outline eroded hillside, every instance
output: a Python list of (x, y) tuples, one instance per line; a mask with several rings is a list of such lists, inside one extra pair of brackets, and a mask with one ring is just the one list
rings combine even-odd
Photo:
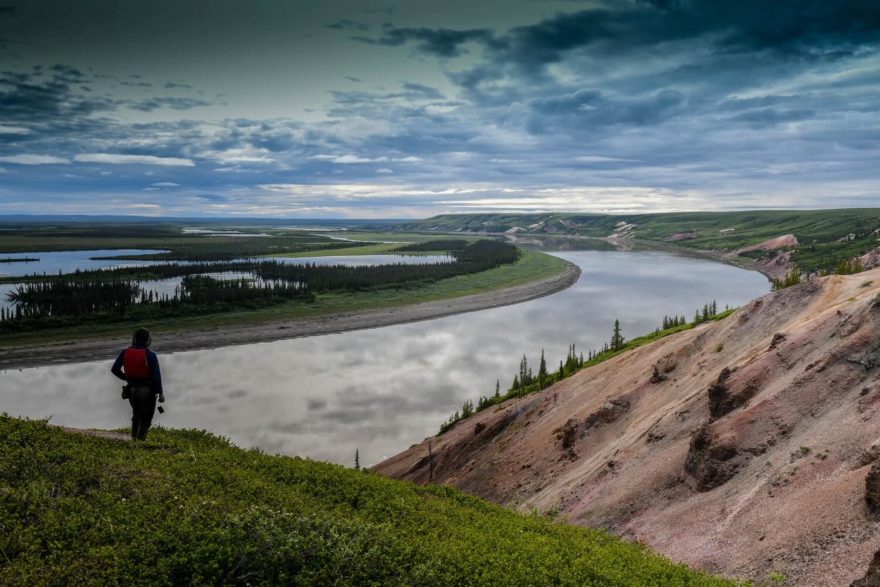
[[(706, 324), (637, 349), (579, 373), (535, 395), (510, 401), (479, 413), (432, 441), (434, 482), (451, 484), (502, 504), (560, 514), (571, 523), (603, 528), (646, 544), (673, 559), (732, 577), (762, 579), (772, 572), (781, 572), (795, 585), (844, 585), (863, 576), (879, 545), (880, 489), (871, 502), (873, 484), (880, 486), (880, 463), (869, 476), (880, 451), (880, 269), (855, 275), (825, 277), (758, 298), (722, 322)], [(386, 475), (426, 483), (430, 467), (426, 441), (376, 467)]]

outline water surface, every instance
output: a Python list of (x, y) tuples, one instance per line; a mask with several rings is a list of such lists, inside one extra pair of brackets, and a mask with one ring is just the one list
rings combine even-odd
[[(760, 274), (705, 260), (655, 253), (576, 251), (557, 254), (581, 266), (583, 273), (578, 283), (562, 292), (525, 303), (410, 324), (277, 342), (163, 355), (161, 336), (153, 342), (160, 356), (168, 397), (167, 412), (155, 420), (165, 426), (206, 428), (242, 446), (351, 464), (358, 448), (362, 464), (371, 464), (396, 453), (436, 432), (440, 423), (466, 399), (494, 393), (496, 379), (508, 388), (524, 352), (536, 370), (542, 346), (552, 369), (573, 341), (580, 349), (598, 348), (609, 338), (614, 318), (620, 319), (624, 335), (630, 338), (655, 329), (664, 314), (683, 314), (691, 318), (697, 308), (714, 299), (719, 307), (740, 305), (768, 291), (770, 285)], [(3, 411), (72, 426), (106, 428), (124, 427), (131, 415), (127, 403), (119, 399), (119, 384), (108, 372), (114, 356), (107, 361), (0, 372), (0, 400)]]
[(56, 275), (60, 272), (65, 273), (73, 272), (78, 269), (85, 270), (137, 266), (155, 264), (155, 261), (98, 259), (94, 257), (103, 257), (160, 254), (168, 251), (161, 250), (139, 249), (111, 249), (109, 250), (91, 250), (14, 253), (0, 253), (3, 258), (35, 258), (39, 261), (29, 262), (0, 263), (0, 277), (33, 275), (38, 274)]

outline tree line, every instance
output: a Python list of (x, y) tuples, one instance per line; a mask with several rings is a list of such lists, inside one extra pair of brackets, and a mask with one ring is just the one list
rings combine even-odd
[(164, 317), (195, 315), (238, 309), (252, 309), (297, 300), (310, 301), (314, 299), (306, 284), (258, 281), (243, 278), (223, 280), (204, 275), (189, 275), (182, 278), (181, 283), (171, 295), (144, 289), (134, 281), (76, 281), (55, 280), (48, 282), (21, 284), (6, 297), (13, 305), (12, 309), (0, 308), (0, 332), (15, 332), (74, 325), (86, 322), (137, 320)]

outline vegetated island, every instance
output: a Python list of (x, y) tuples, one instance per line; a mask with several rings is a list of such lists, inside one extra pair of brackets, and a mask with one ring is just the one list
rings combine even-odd
[[(519, 302), (556, 292), (575, 283), (580, 269), (562, 259), (493, 240), (458, 239), (431, 241), (421, 237), (408, 244), (342, 242), (322, 251), (377, 251), (417, 254), (443, 252), (450, 255), (449, 263), (358, 267), (287, 264), (275, 260), (239, 258), (232, 254), (242, 249), (278, 252), (279, 245), (266, 238), (241, 239), (212, 244), (210, 238), (201, 236), (186, 254), (175, 250), (149, 257), (165, 263), (146, 266), (84, 271), (58, 276), (11, 277), (22, 284), (11, 295), (16, 311), (0, 313), (0, 368), (17, 368), (62, 362), (100, 359), (110, 355), (134, 324), (148, 324), (155, 333), (156, 349), (168, 352), (260, 342), (410, 322)], [(145, 291), (138, 282), (179, 277), (180, 283), (173, 296)], [(328, 238), (308, 234), (301, 237), (325, 245)], [(76, 357), (70, 354), (68, 340), (78, 340)], [(152, 245), (170, 245), (166, 239)], [(182, 254), (187, 262), (174, 262)], [(291, 240), (287, 232), (279, 238)]]
[(522, 515), (446, 486), (419, 486), (336, 465), (236, 448), (225, 440), (201, 431), (153, 429), (147, 442), (132, 444), (107, 432), (75, 433), (40, 422), (2, 416), (0, 422), (0, 582), (7, 587), (39, 585), (542, 585), (615, 585), (726, 586), (734, 583), (669, 562), (640, 545), (624, 542), (602, 531), (567, 526), (542, 515)]
[(642, 543), (677, 561), (729, 577), (773, 584), (866, 586), (880, 584), (880, 536), (876, 531), (880, 505), (880, 275), (880, 268), (856, 274), (814, 277), (767, 294), (732, 312), (717, 311), (710, 303), (690, 323), (667, 317), (658, 333), (627, 342), (616, 328), (607, 347), (581, 358), (573, 348), (555, 376), (552, 366), (533, 375), (525, 359), (508, 394), (467, 404), (436, 435), (375, 466), (373, 470), (393, 478), (447, 484), (503, 505), (557, 515), (573, 524), (608, 529), (619, 536)]

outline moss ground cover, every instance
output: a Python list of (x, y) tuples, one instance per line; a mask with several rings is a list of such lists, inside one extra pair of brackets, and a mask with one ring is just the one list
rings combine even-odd
[(370, 584), (477, 585), (726, 585), (730, 583), (670, 563), (640, 546), (619, 541), (605, 533), (562, 525), (541, 517), (524, 516), (442, 486), (421, 487), (340, 466), (243, 450), (202, 431), (155, 429), (146, 443), (134, 444), (65, 432), (39, 421), (25, 421), (3, 415), (0, 424), (0, 585), (366, 585)]

